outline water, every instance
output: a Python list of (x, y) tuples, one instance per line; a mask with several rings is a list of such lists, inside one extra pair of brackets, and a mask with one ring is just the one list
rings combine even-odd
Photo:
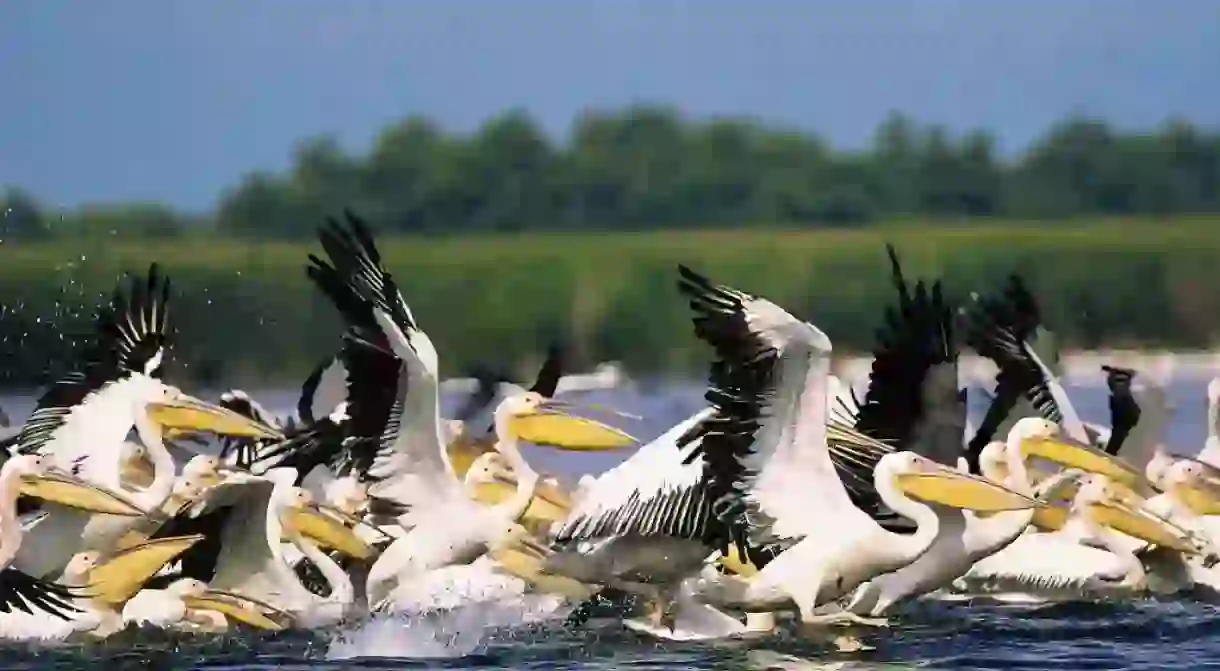
[[(555, 621), (536, 621), (519, 609), (462, 609), (440, 621), (410, 622), (382, 619), (353, 624), (342, 630), (198, 638), (155, 631), (130, 631), (104, 642), (47, 648), (11, 644), (0, 650), (0, 669), (83, 669), (100, 664), (106, 671), (125, 669), (427, 669), (844, 669), (1220, 669), (1220, 612), (1215, 607), (1186, 601), (1146, 602), (1124, 604), (1051, 606), (1045, 608), (913, 604), (895, 614), (889, 630), (858, 630), (853, 633), (874, 650), (847, 654), (789, 632), (760, 640), (697, 644), (659, 642), (628, 632), (614, 619), (596, 620), (580, 631), (566, 631)], [(614, 422), (646, 441), (702, 406), (699, 384), (669, 384), (624, 391), (587, 393), (587, 400), (644, 416), (643, 421), (621, 420)], [(1177, 379), (1168, 389), (1177, 413), (1168, 441), (1177, 452), (1194, 453), (1205, 438), (1205, 377)], [(613, 466), (628, 455), (560, 453), (535, 449), (527, 457), (542, 470), (569, 479)], [(1104, 387), (1068, 386), (1081, 417), (1105, 424), (1108, 416)], [(285, 412), (295, 405), (295, 391), (251, 392), (272, 409)], [(26, 416), (33, 404), (27, 396), (0, 399), (14, 420)]]

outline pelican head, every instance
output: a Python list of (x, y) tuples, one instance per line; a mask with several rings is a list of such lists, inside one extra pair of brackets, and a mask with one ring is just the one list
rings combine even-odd
[(1007, 444), (1001, 441), (993, 441), (984, 446), (979, 455), (979, 464), (982, 475), (988, 479), (998, 484), (1007, 485), (1010, 474), (1007, 459)]
[(203, 486), (207, 486), (220, 484), (226, 476), (238, 472), (233, 469), (225, 466), (217, 456), (205, 454), (197, 454), (187, 461), (180, 475), (181, 479), (195, 482)]
[(1083, 477), (1073, 507), (1076, 512), (1095, 524), (1109, 528), (1150, 544), (1188, 553), (1196, 553), (1197, 549), (1187, 533), (1145, 510), (1133, 507), (1125, 498), (1127, 491), (1122, 485), (1118, 487), (1103, 476), (1091, 473)]
[[(517, 478), (507, 459), (498, 452), (488, 452), (478, 456), (464, 475), (464, 480), (476, 500), (486, 505), (495, 505), (507, 501), (514, 495), (517, 485)], [(567, 517), (572, 507), (571, 498), (554, 482), (542, 481), (537, 484), (534, 497), (527, 509), (526, 516), (532, 518), (541, 518), (552, 521), (558, 521)]]
[(573, 404), (545, 397), (535, 392), (527, 392), (506, 397), (497, 407), (494, 414), (497, 434), (502, 437), (511, 436), (537, 444), (568, 450), (583, 451), (603, 451), (624, 448), (637, 442), (631, 436), (619, 430), (593, 420), (568, 414), (577, 409)]
[(158, 385), (157, 390), (145, 404), (145, 410), (150, 420), (159, 426), (164, 433), (207, 432), (226, 436), (273, 440), (282, 438), (281, 432), (261, 422), (220, 406), (191, 396), (176, 388), (165, 385)]
[(1013, 426), (1011, 434), (1019, 439), (1023, 454), (1029, 457), (1038, 457), (1055, 463), (1067, 468), (1073, 468), (1102, 475), (1115, 482), (1133, 487), (1145, 482), (1137, 469), (1124, 461), (1095, 447), (1063, 435), (1058, 424), (1039, 417), (1027, 417), (1020, 420)]
[(65, 566), (61, 582), (68, 585), (80, 585), (85, 583), (88, 578), (88, 574), (96, 567), (100, 559), (100, 553), (96, 551), (85, 551), (74, 554)]
[(308, 490), (294, 486), (288, 488), (279, 504), (279, 511), (285, 534), (291, 536), (298, 535), (310, 540), (325, 549), (333, 549), (357, 559), (370, 559), (374, 554), (374, 549), (356, 534), (345, 522), (355, 525), (362, 522), (326, 504), (318, 504)]
[(1207, 465), (1191, 459), (1182, 459), (1168, 466), (1165, 470), (1162, 480), (1163, 488), (1174, 496), (1192, 512), (1197, 515), (1206, 516), (1220, 514), (1220, 484), (1208, 479)]
[(1145, 478), (1153, 485), (1161, 489), (1165, 488), (1164, 478), (1167, 470), (1175, 461), (1174, 457), (1170, 455), (1163, 445), (1159, 444), (1154, 448), (1152, 457), (1149, 460), (1145, 468)]
[(370, 497), (367, 484), (359, 481), (356, 477), (350, 475), (341, 477), (327, 483), (324, 488), (326, 502), (332, 507), (345, 513), (350, 516), (359, 516), (366, 512), (370, 504)]
[(114, 493), (86, 482), (71, 474), (51, 467), (49, 458), (43, 455), (31, 454), (10, 457), (0, 472), (11, 477), (20, 478), (20, 494), (84, 511), (132, 517), (142, 516), (144, 512), (132, 503)]
[(935, 462), (912, 452), (903, 451), (888, 454), (880, 459), (875, 469), (876, 478), (890, 477), (895, 487), (907, 495), (926, 502), (979, 512), (995, 512), (1028, 509), (1036, 506), (1036, 502), (1030, 498), (982, 478), (963, 473)]
[(465, 475), (465, 480), (468, 485), (478, 485), (498, 483), (512, 486), (516, 486), (516, 479), (505, 457), (497, 452), (488, 452), (480, 455), (474, 460)]

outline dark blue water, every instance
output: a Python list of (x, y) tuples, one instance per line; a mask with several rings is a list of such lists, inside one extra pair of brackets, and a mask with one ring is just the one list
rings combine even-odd
[[(548, 669), (980, 669), (1220, 669), (1220, 609), (1186, 600), (1108, 605), (1076, 605), (1036, 608), (915, 603), (893, 615), (890, 629), (849, 630), (872, 650), (848, 654), (787, 628), (772, 638), (710, 644), (659, 642), (633, 634), (613, 620), (595, 620), (579, 631), (567, 631), (553, 622), (499, 626), (518, 619), (482, 609), (466, 612), (443, 626), (388, 620), (354, 624), (343, 630), (258, 636), (190, 637), (155, 631), (130, 631), (101, 643), (42, 648), (13, 644), (0, 646), (0, 669), (77, 669), (165, 671), (183, 669)], [(589, 400), (643, 415), (644, 420), (616, 422), (645, 441), (700, 407), (701, 388), (696, 384), (671, 385), (588, 395)], [(1169, 388), (1178, 413), (1168, 441), (1175, 452), (1197, 452), (1205, 436), (1205, 379), (1182, 379)], [(625, 458), (625, 454), (562, 454), (538, 450), (528, 456), (541, 470), (566, 476), (602, 471)], [(1071, 386), (1073, 402), (1084, 419), (1106, 423), (1107, 413), (1103, 389)], [(289, 408), (296, 402), (291, 392), (255, 393), (273, 408)], [(17, 419), (30, 409), (29, 398), (8, 398), (4, 408)]]
[(280, 634), (263, 637), (178, 638), (156, 631), (130, 631), (103, 643), (43, 650), (11, 646), (0, 652), (0, 668), (38, 671), (56, 669), (154, 670), (219, 669), (632, 669), (1074, 669), (1220, 669), (1220, 621), (1214, 608), (1187, 602), (1161, 603), (1146, 602), (1113, 606), (1093, 605), (1057, 606), (1037, 610), (919, 604), (895, 616), (892, 629), (856, 631), (852, 634), (875, 650), (846, 654), (788, 631), (767, 639), (709, 644), (656, 642), (627, 632), (613, 620), (595, 621), (579, 633), (548, 625), (485, 630), (473, 650), (455, 649), (452, 657), (421, 658), (417, 655), (437, 655), (444, 647), (422, 645), (408, 623), (391, 623), (399, 633), (367, 641), (361, 657), (336, 659), (330, 632)]

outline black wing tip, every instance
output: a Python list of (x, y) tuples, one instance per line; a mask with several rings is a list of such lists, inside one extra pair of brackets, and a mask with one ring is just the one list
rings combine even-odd
[(887, 241), (884, 246), (891, 264), (892, 268), (897, 269), (900, 267), (899, 257), (895, 247), (892, 243)]
[(548, 345), (546, 357), (540, 368), (533, 385), (530, 390), (549, 398), (556, 394), (559, 382), (563, 375), (566, 362), (566, 349), (560, 341), (553, 341)]

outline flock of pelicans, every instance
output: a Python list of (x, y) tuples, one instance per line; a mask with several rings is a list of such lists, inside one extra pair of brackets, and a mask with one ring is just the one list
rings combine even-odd
[[(9, 437), (0, 480), (0, 638), (19, 639), (103, 638), (134, 624), (205, 633), (237, 626), (268, 630), (323, 627), (380, 613), (426, 614), (474, 604), (518, 602), (528, 594), (572, 627), (581, 626), (597, 603), (635, 601), (622, 615), (625, 626), (662, 639), (701, 639), (766, 634), (784, 613), (813, 628), (842, 624), (882, 626), (896, 606), (920, 598), (1030, 602), (1217, 595), (1220, 577), (1220, 439), (1216, 438), (1218, 381), (1210, 387), (1210, 440), (1197, 459), (1174, 455), (1161, 443), (1170, 412), (1163, 391), (1124, 369), (1107, 367), (1111, 415), (1108, 428), (1082, 422), (1055, 376), (1055, 355), (1033, 299), (1017, 275), (993, 295), (972, 294), (966, 306), (949, 305), (939, 283), (909, 285), (890, 249), (896, 301), (884, 311), (865, 393), (831, 375), (831, 342), (823, 332), (770, 301), (714, 282), (681, 266), (677, 285), (693, 311), (694, 334), (712, 350), (706, 406), (606, 472), (568, 487), (533, 470), (520, 444), (568, 450), (615, 450), (635, 445), (631, 437), (586, 415), (616, 412), (555, 399), (561, 370), (554, 350), (532, 389), (498, 382), (456, 421), (440, 416), (437, 349), (419, 327), (363, 223), (350, 215), (319, 230), (325, 257), (310, 255), (306, 274), (345, 320), (337, 348), (305, 382), (295, 418), (280, 421), (241, 391), (226, 392), (215, 404), (189, 395), (161, 381), (169, 330), (169, 282), (154, 265), (100, 309), (95, 336), (70, 374), (47, 389), (20, 431)], [(986, 414), (976, 428), (966, 422), (967, 391), (958, 384), (957, 355), (964, 346), (995, 362), (998, 371)]]

